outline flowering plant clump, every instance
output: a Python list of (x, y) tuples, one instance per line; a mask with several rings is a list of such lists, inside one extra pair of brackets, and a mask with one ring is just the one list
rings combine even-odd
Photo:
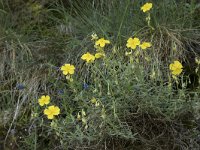
[(42, 96), (41, 97), (38, 101), (40, 106), (44, 106), (46, 104), (47, 106), (50, 102), (50, 96), (46, 95), (47, 96), (44, 95)]
[(183, 68), (182, 64), (178, 61), (175, 61), (169, 65), (169, 69), (171, 70), (172, 75), (177, 76), (181, 74), (183, 70)]
[(88, 52), (87, 53), (82, 55), (81, 59), (87, 61), (85, 62), (90, 63), (94, 62), (95, 58), (96, 57)]
[[(53, 106), (50, 106), (44, 110), (44, 114), (47, 115), (48, 120), (49, 119), (53, 119), (54, 117), (55, 116), (59, 114), (60, 114), (60, 110), (57, 106), (51, 105)], [(48, 95), (44, 96), (46, 95), (41, 96), (41, 97), (38, 101), (40, 106), (44, 106), (46, 104), (47, 106), (50, 102), (50, 96)]]
[(110, 41), (108, 40), (103, 39), (105, 38), (101, 38), (95, 42), (95, 45), (98, 46), (103, 47), (101, 48), (105, 47), (106, 44), (110, 44)]
[(148, 11), (152, 8), (153, 4), (151, 3), (148, 3), (144, 4), (141, 8), (141, 9), (144, 13)]
[[(146, 54), (147, 53), (143, 52), (139, 49), (135, 50), (137, 47), (142, 48), (140, 49), (146, 50), (146, 49), (151, 47), (152, 46), (150, 42), (143, 42), (142, 45), (140, 39), (135, 37), (136, 38), (129, 38), (127, 41), (126, 47), (129, 48), (131, 48), (131, 51), (127, 52), (126, 50), (125, 55), (130, 57), (130, 62), (132, 63), (134, 59), (133, 59), (132, 55), (133, 53), (135, 58), (136, 63), (137, 62), (139, 62), (140, 55), (141, 57), (142, 55), (144, 59), (145, 58), (146, 61), (150, 61), (150, 58), (147, 56), (145, 56)], [(134, 50), (134, 54), (133, 52), (134, 49), (135, 51)]]
[[(168, 56), (168, 48), (181, 48), (176, 41), (169, 41), (170, 44), (166, 47), (166, 53), (159, 51), (165, 43), (161, 43), (168, 37), (164, 35), (163, 39), (159, 42), (157, 32), (153, 32), (145, 24), (145, 28), (129, 26), (138, 31), (129, 31), (130, 35), (126, 35), (128, 27), (126, 28), (122, 27), (118, 32), (109, 32), (104, 26), (100, 32), (104, 31), (112, 35), (106, 39), (94, 33), (92, 34), (90, 43), (85, 40), (90, 40), (87, 35), (82, 42), (83, 37), (71, 43), (68, 47), (80, 47), (85, 46), (79, 55), (78, 60), (76, 58), (78, 53), (73, 53), (70, 63), (65, 63), (57, 68), (48, 71), (49, 76), (45, 82), (48, 86), (44, 86), (38, 91), (49, 93), (49, 95), (43, 95), (36, 101), (37, 105), (31, 113), (35, 111), (39, 111), (39, 113), (33, 113), (34, 120), (31, 120), (36, 127), (51, 140), (48, 144), (54, 143), (54, 140), (58, 141), (53, 148), (58, 147), (62, 148), (67, 147), (71, 148), (76, 147), (96, 147), (98, 150), (102, 148), (101, 142), (105, 148), (116, 144), (110, 142), (110, 138), (115, 138), (119, 141), (115, 147), (120, 147), (120, 149), (124, 149), (133, 147), (129, 143), (133, 143), (137, 137), (136, 133), (145, 130), (144, 134), (149, 128), (154, 127), (154, 123), (151, 119), (155, 120), (155, 114), (162, 119), (166, 116), (170, 118), (180, 110), (182, 111), (187, 100), (187, 109), (189, 104), (188, 97), (192, 99), (193, 95), (185, 95), (184, 91), (187, 90), (187, 82), (185, 82), (185, 77), (179, 76), (183, 71), (183, 65), (177, 59), (171, 64), (164, 64), (168, 59), (163, 57), (167, 56), (173, 58), (180, 54), (175, 51), (170, 51), (170, 55)], [(153, 6), (148, 3), (141, 7), (143, 15), (146, 16), (150, 23), (150, 10)], [(152, 133), (150, 138), (154, 138), (158, 132), (156, 128)], [(124, 145), (124, 140), (128, 140), (128, 145), (124, 147), (117, 145), (119, 143)], [(171, 126), (166, 125), (166, 131), (171, 131)], [(148, 148), (148, 144), (141, 148), (141, 144), (137, 145), (142, 149)], [(141, 125), (141, 116), (144, 116), (144, 124)], [(33, 136), (29, 137), (28, 141), (33, 138), (35, 141), (35, 130)], [(112, 44), (108, 39), (117, 39)], [(163, 125), (163, 121), (157, 121), (156, 123)], [(200, 60), (196, 60), (196, 64), (200, 65)], [(122, 15), (125, 20), (130, 17)], [(36, 89), (40, 84), (40, 79), (38, 84), (36, 84)], [(46, 87), (51, 87), (51, 89), (46, 91)], [(150, 120), (152, 124), (145, 125)], [(31, 143), (35, 145), (38, 140)], [(132, 130), (134, 126), (138, 130)], [(55, 62), (56, 66), (61, 63)], [(59, 78), (61, 74), (64, 78)], [(138, 140), (143, 140), (140, 136)], [(51, 63), (46, 67), (52, 66)], [(122, 25), (130, 25), (125, 23)], [(129, 7), (126, 7), (128, 12)], [(178, 85), (175, 88), (174, 84)], [(199, 95), (197, 93), (197, 100)], [(39, 117), (43, 119), (35, 118)]]
[(127, 41), (127, 45), (126, 43), (127, 48), (136, 49), (136, 47), (140, 45), (140, 40), (137, 38), (129, 38)]
[(105, 48), (106, 44), (110, 44), (110, 41), (103, 38), (101, 38), (99, 39), (96, 33), (93, 33), (91, 36), (91, 40), (95, 42), (94, 49), (95, 47), (96, 51), (95, 55), (91, 55), (93, 56), (87, 54), (87, 53), (85, 54), (81, 57), (82, 59), (87, 61), (88, 64), (88, 62), (92, 62), (96, 59), (103, 58), (107, 55), (105, 55), (104, 46)]
[(47, 115), (48, 120), (49, 119), (53, 119), (55, 115), (56, 116), (60, 114), (60, 108), (56, 106), (52, 105), (53, 106), (50, 106), (44, 110), (44, 114)]

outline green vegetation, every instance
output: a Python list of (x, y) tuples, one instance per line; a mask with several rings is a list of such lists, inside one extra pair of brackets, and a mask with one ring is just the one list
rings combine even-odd
[[(15, 149), (25, 150), (50, 149), (107, 149), (166, 150), (187, 149), (196, 150), (200, 149), (200, 100), (199, 74), (200, 60), (200, 3), (196, 0), (164, 0), (160, 1), (154, 0), (149, 1), (139, 0), (135, 1), (129, 0), (56, 0), (52, 1), (8, 0), (0, 0), (0, 133), (0, 149), (10, 150)], [(154, 5), (145, 12), (140, 8), (148, 1)], [(71, 64), (75, 68), (67, 66), (62, 67), (66, 64)], [(43, 97), (48, 95), (51, 99)]]

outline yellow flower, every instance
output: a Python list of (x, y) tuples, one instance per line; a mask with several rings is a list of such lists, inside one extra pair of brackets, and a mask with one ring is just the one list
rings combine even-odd
[(98, 45), (103, 48), (103, 46), (104, 48), (106, 44), (110, 44), (110, 41), (108, 40), (106, 40), (103, 38), (100, 39), (95, 42), (95, 45), (99, 46)]
[(179, 75), (180, 75), (183, 69), (181, 68), (183, 68), (182, 64), (178, 61), (174, 61), (174, 63), (172, 63), (169, 65), (169, 69), (172, 71), (172, 75), (176, 75), (174, 76)]
[(88, 52), (86, 54), (82, 55), (81, 59), (85, 60), (87, 63), (92, 62), (95, 60), (95, 56), (91, 54)]
[(127, 41), (127, 45), (126, 43), (127, 48), (136, 49), (137, 46), (140, 45), (140, 40), (137, 38), (129, 38)]
[(139, 46), (144, 50), (151, 47), (152, 46), (151, 43), (147, 42), (144, 42)]
[(64, 75), (65, 75), (72, 74), (70, 75), (74, 74), (75, 69), (74, 65), (66, 64), (62, 66), (61, 69), (62, 70)]
[(149, 11), (152, 7), (153, 4), (151, 3), (147, 3), (145, 4), (141, 7), (141, 9), (144, 13), (145, 12)]
[(41, 97), (38, 101), (40, 106), (44, 106), (46, 103), (46, 105), (49, 104), (50, 100), (50, 96), (46, 95), (47, 96), (44, 95), (42, 96)]
[(103, 57), (105, 57), (105, 54), (101, 52), (95, 54), (95, 58), (98, 58), (96, 59)]
[(60, 108), (56, 106), (52, 105), (53, 106), (50, 106), (44, 110), (44, 114), (47, 115), (48, 120), (49, 119), (53, 119), (55, 115), (56, 116), (60, 114)]

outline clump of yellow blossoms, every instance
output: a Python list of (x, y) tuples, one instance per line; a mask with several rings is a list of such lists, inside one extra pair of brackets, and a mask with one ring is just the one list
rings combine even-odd
[(86, 61), (87, 63), (91, 63), (95, 61), (95, 59), (99, 59), (100, 58), (105, 57), (105, 53), (103, 48), (104, 48), (106, 44), (110, 44), (110, 41), (108, 40), (106, 40), (103, 38), (98, 39), (98, 36), (96, 34), (92, 34), (92, 40), (95, 40), (95, 47), (97, 50), (95, 51), (97, 51), (95, 55), (92, 55), (92, 54), (88, 52), (82, 55), (81, 59)]
[(75, 69), (74, 65), (68, 64), (66, 64), (62, 66), (61, 69), (62, 70), (64, 75), (70, 75), (74, 74)]
[(151, 47), (152, 46), (150, 42), (143, 42), (140, 46), (140, 48), (144, 50)]
[(44, 114), (47, 115), (48, 120), (49, 119), (53, 119), (55, 115), (56, 116), (60, 114), (60, 108), (56, 106), (52, 105), (53, 106), (50, 106), (44, 110)]
[(40, 106), (44, 106), (46, 103), (46, 105), (49, 104), (50, 100), (50, 96), (46, 95), (47, 96), (44, 95), (42, 96), (41, 97), (38, 101)]
[(103, 39), (105, 38), (102, 38), (98, 39), (95, 43), (96, 46), (98, 46), (98, 45), (103, 48), (103, 46), (104, 48), (106, 44), (110, 44), (110, 41), (108, 40)]
[(136, 49), (136, 47), (140, 45), (140, 40), (137, 38), (129, 38), (127, 41), (127, 45), (126, 43), (127, 48)]
[(174, 63), (171, 63), (169, 66), (170, 71), (171, 70), (172, 75), (176, 76), (180, 75), (183, 70), (182, 68), (183, 68), (182, 64), (178, 61), (174, 61)]
[(151, 3), (147, 3), (145, 4), (141, 7), (141, 9), (144, 13), (145, 12), (149, 11), (152, 7), (154, 5)]
[(94, 62), (95, 58), (96, 57), (88, 52), (87, 53), (82, 55), (81, 59), (86, 61), (87, 63)]

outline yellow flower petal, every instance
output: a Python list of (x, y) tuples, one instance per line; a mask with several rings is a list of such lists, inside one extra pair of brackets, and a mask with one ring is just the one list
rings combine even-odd
[(54, 108), (54, 115), (59, 115), (60, 113), (60, 108), (56, 106)]
[(40, 106), (44, 106), (44, 100), (43, 99), (39, 99), (38, 101)]
[(174, 69), (172, 73), (173, 75), (177, 75), (181, 74), (182, 70), (183, 69), (176, 69), (175, 71)]
[(178, 61), (174, 61), (174, 65), (178, 68), (183, 68), (182, 64)]
[(154, 5), (151, 3), (147, 3), (145, 4), (141, 7), (141, 9), (144, 13), (145, 12), (149, 11), (152, 7)]
[(170, 64), (169, 67), (170, 70), (174, 70), (175, 69), (174, 64)]
[(51, 112), (47, 107), (44, 111), (44, 114), (47, 115), (51, 114)]
[(52, 115), (47, 115), (48, 120), (49, 119), (53, 119), (54, 117), (54, 115), (50, 114)]

